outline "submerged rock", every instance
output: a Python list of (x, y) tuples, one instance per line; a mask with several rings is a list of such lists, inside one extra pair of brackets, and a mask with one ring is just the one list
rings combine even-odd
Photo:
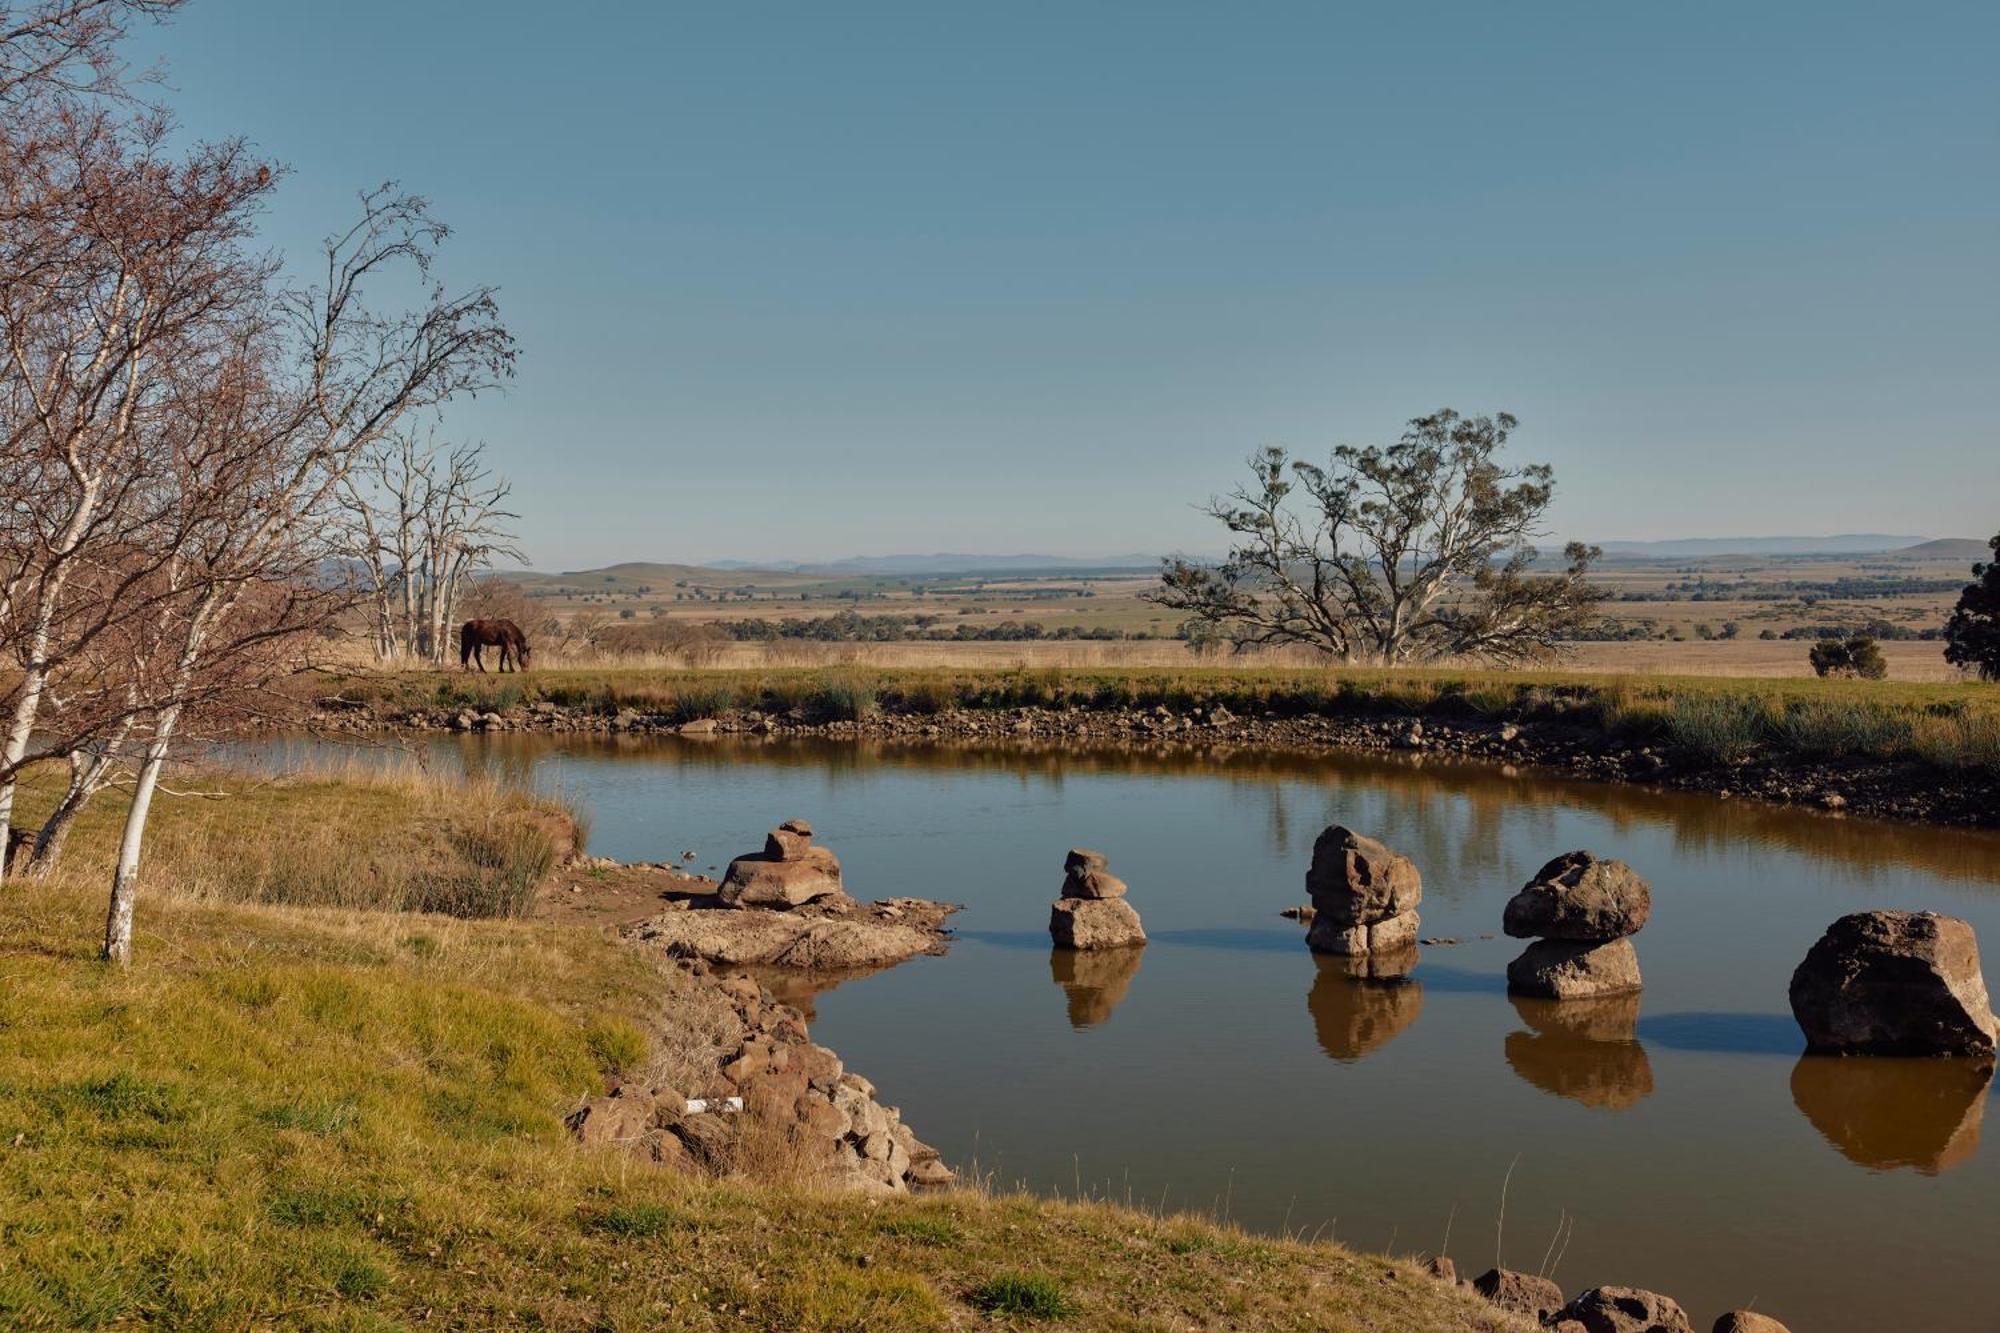
[(1565, 853), (1547, 863), (1504, 907), (1503, 930), (1510, 937), (1600, 941), (1630, 936), (1643, 928), (1650, 915), (1650, 886), (1622, 861), (1599, 858), (1586, 850)]
[(1515, 994), (1559, 1000), (1604, 996), (1639, 990), (1642, 984), (1636, 952), (1629, 938), (1606, 941), (1536, 940), (1507, 966), (1508, 989)]
[(1997, 1029), (1980, 966), (1976, 937), (1966, 921), (1927, 912), (1872, 911), (1846, 915), (1833, 923), (1811, 949), (1790, 980), (1789, 1000), (1812, 1053), (1995, 1057)]

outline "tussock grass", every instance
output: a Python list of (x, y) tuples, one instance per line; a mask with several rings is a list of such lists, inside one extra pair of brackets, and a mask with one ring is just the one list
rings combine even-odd
[[(679, 719), (753, 709), (823, 721), (858, 718), (875, 709), (926, 716), (950, 709), (1165, 707), (1176, 713), (1222, 705), (1238, 715), (1280, 718), (1375, 715), (1569, 723), (1627, 741), (1670, 744), (1708, 761), (1790, 756), (1916, 760), (1942, 767), (2000, 771), (2000, 684), (1593, 674), (1548, 672), (1195, 667), (1167, 668), (870, 669), (843, 665), (825, 670), (670, 670), (601, 668), (535, 672), (525, 678), (527, 695), (611, 713), (626, 706)], [(490, 678), (388, 672), (341, 681), (343, 694), (389, 708), (413, 708), (449, 691), (462, 707), (492, 707), (499, 689)]]
[[(461, 917), (520, 917), (532, 907), (536, 887), (580, 841), (585, 824), (576, 812), (556, 801), (488, 777), (445, 777), (408, 766), (353, 764), (316, 767), (269, 780), (219, 769), (197, 770), (175, 781), (176, 790), (194, 793), (158, 798), (149, 824), (144, 891), (201, 899), (437, 913)], [(109, 875), (126, 804), (118, 791), (106, 791), (80, 818), (64, 857), (71, 873)], [(37, 822), (57, 794), (52, 774), (36, 774), (23, 794), (26, 818)]]
[[(700, 1024), (704, 992), (597, 932), (527, 923), (176, 899), (142, 911), (135, 965), (108, 969), (90, 955), (103, 904), (94, 888), (59, 880), (0, 891), (0, 1328), (405, 1328), (940, 1330), (1021, 1320), (1052, 1309), (1076, 1328), (1527, 1329), (1401, 1265), (1328, 1246), (1257, 1239), (1200, 1221), (971, 1191), (923, 1200), (872, 1202), (755, 1183), (684, 1178), (570, 1142), (560, 1115), (611, 1076), (600, 1031)], [(1176, 1253), (1168, 1239), (1204, 1235), (1214, 1241)]]

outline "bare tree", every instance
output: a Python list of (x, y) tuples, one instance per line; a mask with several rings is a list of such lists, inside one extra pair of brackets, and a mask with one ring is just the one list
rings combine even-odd
[[(155, 664), (146, 689), (150, 705), (114, 876), (103, 949), (106, 959), (127, 963), (145, 827), (162, 769), (183, 716), (223, 692), (239, 692), (271, 661), (271, 645), (296, 643), (325, 623), (339, 603), (324, 566), (334, 551), (335, 498), (356, 467), (410, 416), (497, 384), (511, 374), (516, 351), (488, 287), (450, 295), (430, 278), (437, 249), (448, 233), (422, 199), (384, 187), (363, 196), (362, 218), (326, 243), (323, 283), (279, 296), (269, 341), (255, 346), (202, 448), (191, 453), (176, 488), (196, 534), (172, 570), (180, 595), (170, 603), (147, 659)], [(406, 268), (422, 279), (425, 298), (414, 310), (383, 314), (369, 303), (372, 286)]]
[(1291, 458), (1282, 448), (1267, 448), (1249, 459), (1255, 481), (1204, 507), (1236, 539), (1225, 559), (1215, 565), (1170, 558), (1151, 601), (1187, 614), (1190, 631), (1220, 630), (1238, 647), (1307, 644), (1343, 661), (1386, 666), (1466, 654), (1509, 663), (1548, 655), (1592, 619), (1601, 597), (1585, 577), (1599, 550), (1572, 542), (1561, 573), (1534, 574), (1534, 539), (1554, 492), (1553, 470), (1543, 463), (1510, 469), (1495, 461), (1517, 423), (1511, 415), (1467, 418), (1447, 409), (1412, 421), (1398, 443), (1385, 447), (1337, 447), (1327, 468)]
[(0, 647), (16, 667), (0, 696), (0, 841), (9, 834), (19, 773), (30, 762), (66, 756), (122, 723), (121, 709), (101, 705), (130, 696), (101, 672), (95, 646), (144, 609), (157, 572), (179, 541), (157, 463), (163, 441), (193, 421), (182, 387), (205, 372), (261, 300), (269, 269), (243, 250), (251, 218), (273, 175), (235, 143), (204, 147), (180, 157), (164, 148), (164, 126), (65, 105), (23, 113), (39, 125), (30, 152), (16, 139), (0, 155), (0, 194), (11, 210), (0, 229), (0, 495)]
[(163, 16), (180, 7), (185, 0), (39, 0), (28, 4), (0, 3), (0, 108), (42, 97), (120, 97), (127, 89), (127, 69), (115, 51), (132, 17)]
[(442, 448), (431, 438), (406, 429), (374, 451), (344, 482), (338, 498), (343, 514), (339, 537), (344, 554), (357, 565), (373, 612), (375, 649), (379, 661), (411, 656), (436, 664), (443, 661), (450, 647), (450, 632), (467, 579), (503, 560), (522, 561), (507, 526), (518, 516), (504, 507), (512, 485), (485, 467), (482, 444)]

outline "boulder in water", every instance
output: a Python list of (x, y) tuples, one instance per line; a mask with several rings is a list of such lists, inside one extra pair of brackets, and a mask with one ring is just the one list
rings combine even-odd
[(1793, 974), (1788, 992), (1792, 1009), (1812, 1053), (1920, 1056), (1951, 1055), (1994, 1059), (1999, 1032), (1982, 976), (1975, 934), (1966, 921), (1927, 912), (1871, 911), (1847, 915), (1831, 924)]

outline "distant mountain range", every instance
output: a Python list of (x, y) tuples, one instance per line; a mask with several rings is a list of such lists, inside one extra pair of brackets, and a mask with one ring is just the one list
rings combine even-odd
[(1828, 536), (1789, 536), (1698, 538), (1649, 541), (1603, 541), (1598, 543), (1607, 556), (1656, 559), (1735, 555), (1794, 556), (1809, 555), (1847, 555), (1915, 551), (1911, 548), (1957, 544), (1958, 538), (1933, 541), (1921, 536), (1878, 534), (1843, 534)]
[(1160, 557), (1144, 554), (1127, 554), (1095, 558), (1033, 554), (991, 555), (937, 553), (855, 557), (823, 562), (760, 562), (725, 560), (710, 562), (708, 568), (719, 570), (767, 570), (820, 575), (930, 576), (947, 574), (1105, 571), (1131, 569), (1152, 570), (1158, 566)]

